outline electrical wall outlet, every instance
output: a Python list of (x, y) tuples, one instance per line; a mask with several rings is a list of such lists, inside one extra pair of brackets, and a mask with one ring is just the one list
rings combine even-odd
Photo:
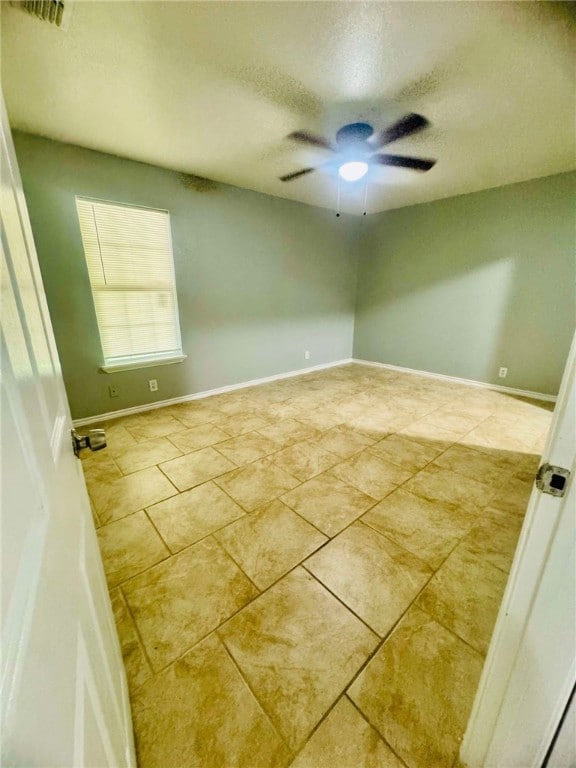
[(307, 350), (305, 352), (305, 358), (306, 360), (310, 359), (310, 352), (311, 351)]
[(506, 367), (501, 367), (499, 370), (499, 378), (506, 378), (508, 372), (508, 368)]
[(158, 391), (158, 382), (156, 379), (152, 379), (148, 381), (149, 389), (152, 393)]
[(120, 393), (119, 392), (119, 387), (114, 385), (110, 385), (109, 388), (109, 395), (111, 398), (118, 397)]

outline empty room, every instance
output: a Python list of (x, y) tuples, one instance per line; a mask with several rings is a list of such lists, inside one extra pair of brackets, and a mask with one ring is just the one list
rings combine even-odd
[(576, 768), (576, 534), (574, 478), (576, 447), (576, 6), (569, 2), (243, 2), (30, 0), (0, 3), (2, 99), (2, 762), (26, 768)]

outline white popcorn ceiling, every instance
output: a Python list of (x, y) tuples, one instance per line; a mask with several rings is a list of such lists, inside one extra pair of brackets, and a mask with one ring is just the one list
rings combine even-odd
[[(2, 81), (12, 126), (32, 133), (253, 190), (328, 208), (336, 207), (336, 178), (322, 171), (283, 185), (277, 176), (326, 160), (326, 151), (299, 146), (284, 137), (292, 131), (302, 128), (332, 138), (338, 127), (347, 122), (366, 120), (379, 130), (407, 111), (419, 112), (431, 120), (432, 128), (389, 146), (389, 152), (435, 158), (438, 164), (425, 175), (384, 166), (371, 171), (367, 211), (381, 211), (566, 171), (576, 167), (576, 3), (522, 2), (97, 2), (75, 0), (67, 30), (57, 29), (2, 1)], [(363, 184), (343, 185), (342, 210), (362, 211)]]

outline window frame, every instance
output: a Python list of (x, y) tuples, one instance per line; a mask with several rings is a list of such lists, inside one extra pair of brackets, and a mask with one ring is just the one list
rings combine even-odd
[[(188, 356), (183, 352), (174, 257), (171, 216), (167, 209), (159, 208), (78, 195), (75, 198), (77, 220), (80, 232), (84, 262), (87, 269), (93, 308), (97, 325), (100, 345), (100, 350), (103, 362), (99, 369), (105, 373), (144, 368), (183, 362)], [(97, 312), (94, 291), (98, 289), (93, 286), (84, 241), (78, 203), (109, 205), (118, 208), (138, 209), (168, 215), (168, 244), (170, 252), (170, 272), (174, 306), (175, 334), (178, 345), (177, 349), (166, 352), (153, 352), (106, 359), (104, 352), (101, 330)], [(133, 289), (145, 291), (146, 286), (139, 286), (135, 281)]]

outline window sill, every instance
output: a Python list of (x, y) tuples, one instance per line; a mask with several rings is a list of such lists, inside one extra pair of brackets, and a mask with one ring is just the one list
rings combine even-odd
[(105, 365), (100, 368), (101, 371), (107, 373), (112, 373), (122, 371), (159, 366), (183, 362), (187, 357), (187, 355), (181, 354), (163, 358), (158, 358), (147, 360), (142, 360), (130, 362), (121, 362)]

